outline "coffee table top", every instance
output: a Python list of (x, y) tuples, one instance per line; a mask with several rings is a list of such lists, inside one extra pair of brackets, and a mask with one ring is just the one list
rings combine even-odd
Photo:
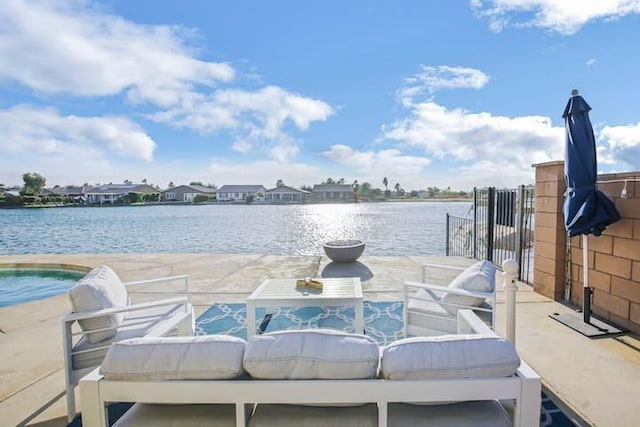
[(323, 289), (319, 290), (311, 288), (300, 288), (296, 287), (296, 279), (267, 279), (246, 299), (251, 300), (297, 300), (302, 299), (306, 300), (327, 299), (361, 299), (363, 296), (360, 278), (356, 277), (352, 278), (320, 278), (314, 279), (323, 282)]

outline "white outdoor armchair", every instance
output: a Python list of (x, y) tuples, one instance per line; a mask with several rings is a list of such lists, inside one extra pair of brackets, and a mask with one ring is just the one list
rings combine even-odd
[[(193, 335), (194, 329), (194, 315), (192, 306), (188, 301), (188, 279), (186, 275), (123, 283), (114, 271), (106, 266), (98, 266), (91, 271), (68, 292), (73, 311), (62, 319), (62, 332), (68, 418), (70, 422), (75, 416), (75, 398), (74, 389), (83, 376), (101, 364), (111, 343), (134, 337), (150, 336)], [(182, 296), (138, 303), (131, 303), (131, 295), (137, 293), (128, 287), (139, 285), (159, 284), (169, 282), (181, 282), (185, 286), (180, 292)], [(144, 292), (146, 297), (161, 294)]]
[[(496, 268), (490, 261), (480, 261), (466, 268), (434, 264), (424, 264), (422, 278), (424, 283), (412, 282), (404, 282), (404, 314), (405, 334), (410, 335), (435, 335), (455, 333), (457, 326), (457, 311), (461, 309), (470, 309), (493, 329), (495, 324), (496, 282)], [(446, 286), (428, 283), (427, 271), (433, 269), (440, 269), (454, 270), (461, 273)]]

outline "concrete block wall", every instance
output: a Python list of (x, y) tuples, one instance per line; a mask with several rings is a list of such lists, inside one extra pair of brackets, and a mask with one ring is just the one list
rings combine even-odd
[[(612, 322), (640, 334), (640, 182), (626, 181), (627, 198), (620, 198), (626, 179), (640, 179), (640, 172), (624, 173), (600, 175), (598, 187), (613, 200), (623, 219), (607, 227), (601, 236), (588, 236), (588, 248), (589, 284), (593, 289), (592, 313)], [(564, 161), (536, 164), (536, 189), (535, 222), (534, 290), (550, 298), (560, 301), (564, 300), (566, 284), (571, 287), (570, 302), (574, 305), (582, 307), (583, 266), (582, 235), (567, 240), (562, 209), (566, 185), (564, 181)]]
[(534, 290), (554, 300), (562, 300), (566, 281), (566, 235), (562, 213), (563, 194), (566, 187), (564, 179), (564, 163), (559, 161), (536, 165), (534, 240)]

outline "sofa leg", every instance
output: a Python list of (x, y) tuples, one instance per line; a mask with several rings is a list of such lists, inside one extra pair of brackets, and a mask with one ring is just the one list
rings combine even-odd
[(378, 411), (378, 427), (385, 427), (387, 426), (388, 414), (388, 402), (384, 401), (379, 401), (378, 403), (377, 401)]
[(236, 427), (246, 427), (247, 412), (249, 405), (247, 405), (243, 402), (236, 402), (235, 406), (236, 418)]
[(66, 390), (66, 396), (67, 414), (68, 422), (71, 423), (75, 417), (76, 413), (75, 391), (75, 387), (68, 383)]

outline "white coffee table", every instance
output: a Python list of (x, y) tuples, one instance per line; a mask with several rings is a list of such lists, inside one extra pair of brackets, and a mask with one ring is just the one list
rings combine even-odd
[(335, 306), (350, 306), (354, 308), (355, 316), (354, 323), (355, 333), (364, 333), (363, 296), (360, 278), (318, 278), (323, 284), (323, 291), (312, 289), (296, 287), (296, 279), (266, 279), (247, 299), (247, 339), (256, 334), (256, 309), (260, 307), (265, 308), (271, 313), (275, 307), (312, 307)]

